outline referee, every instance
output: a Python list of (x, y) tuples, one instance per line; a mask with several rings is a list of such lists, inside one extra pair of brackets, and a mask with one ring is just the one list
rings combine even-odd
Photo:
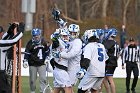
[[(10, 93), (12, 92), (11, 87), (10, 88), (7, 78), (6, 73), (5, 69), (6, 71), (6, 61), (5, 61), (7, 50), (11, 47), (16, 43), (17, 43), (18, 40), (21, 39), (22, 35), (23, 36), (24, 29), (24, 25), (23, 23), (19, 23), (19, 25), (16, 23), (12, 23), (14, 24), (11, 24), (7, 32), (3, 34), (3, 29), (4, 28), (0, 27), (0, 40), (1, 38), (0, 43), (0, 93)], [(13, 32), (15, 28), (17, 28), (18, 32), (17, 32), (15, 36)]]
[(137, 62), (139, 62), (140, 58), (140, 49), (139, 48), (135, 43), (134, 39), (131, 37), (129, 40), (129, 45), (124, 49), (122, 61), (122, 69), (124, 69), (124, 63), (126, 63), (126, 75), (127, 73), (126, 80), (126, 90), (127, 92), (125, 93), (130, 93), (130, 87), (129, 89), (130, 85), (131, 73), (133, 70), (134, 77), (133, 82), (131, 88), (132, 93), (136, 93), (135, 88), (137, 84), (139, 73), (138, 65)]

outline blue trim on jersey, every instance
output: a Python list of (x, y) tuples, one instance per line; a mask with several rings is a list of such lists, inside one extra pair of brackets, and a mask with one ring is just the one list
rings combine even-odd
[(69, 44), (65, 41), (62, 39), (61, 39), (65, 45), (65, 48), (68, 49), (70, 45), (71, 44)]
[(113, 76), (113, 74), (107, 74), (104, 76)]

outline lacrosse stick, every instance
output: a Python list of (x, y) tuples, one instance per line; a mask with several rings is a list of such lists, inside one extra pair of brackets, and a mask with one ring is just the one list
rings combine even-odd
[(52, 87), (50, 86), (48, 74), (49, 64), (47, 61), (46, 65), (47, 67), (46, 71), (47, 69), (47, 83), (45, 88), (44, 89), (43, 93), (53, 93)]

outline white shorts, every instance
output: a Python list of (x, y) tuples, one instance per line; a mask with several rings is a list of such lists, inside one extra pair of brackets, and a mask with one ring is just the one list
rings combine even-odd
[(66, 87), (71, 87), (70, 77), (69, 76), (67, 72), (67, 71), (60, 69), (55, 67), (55, 68), (53, 72), (54, 82), (53, 80), (54, 87), (63, 87), (61, 88)]
[(78, 68), (72, 70), (68, 70), (69, 78), (70, 76), (71, 85), (75, 85), (77, 83), (78, 79), (76, 76), (76, 73), (80, 71), (80, 67), (76, 67)]
[(87, 90), (91, 89), (98, 90), (101, 86), (101, 82), (102, 84), (103, 78), (101, 77), (92, 77), (85, 75), (87, 76), (84, 76), (82, 80), (81, 80), (79, 84), (78, 89)]

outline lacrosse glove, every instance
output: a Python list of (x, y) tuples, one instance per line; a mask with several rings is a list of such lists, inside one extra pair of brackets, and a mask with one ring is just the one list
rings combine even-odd
[(76, 72), (76, 76), (78, 79), (82, 79), (84, 76), (86, 72), (86, 70), (82, 68), (81, 68), (79, 72), (77, 74)]
[(28, 67), (28, 61), (29, 60), (25, 59), (23, 61), (23, 67), (26, 68)]

